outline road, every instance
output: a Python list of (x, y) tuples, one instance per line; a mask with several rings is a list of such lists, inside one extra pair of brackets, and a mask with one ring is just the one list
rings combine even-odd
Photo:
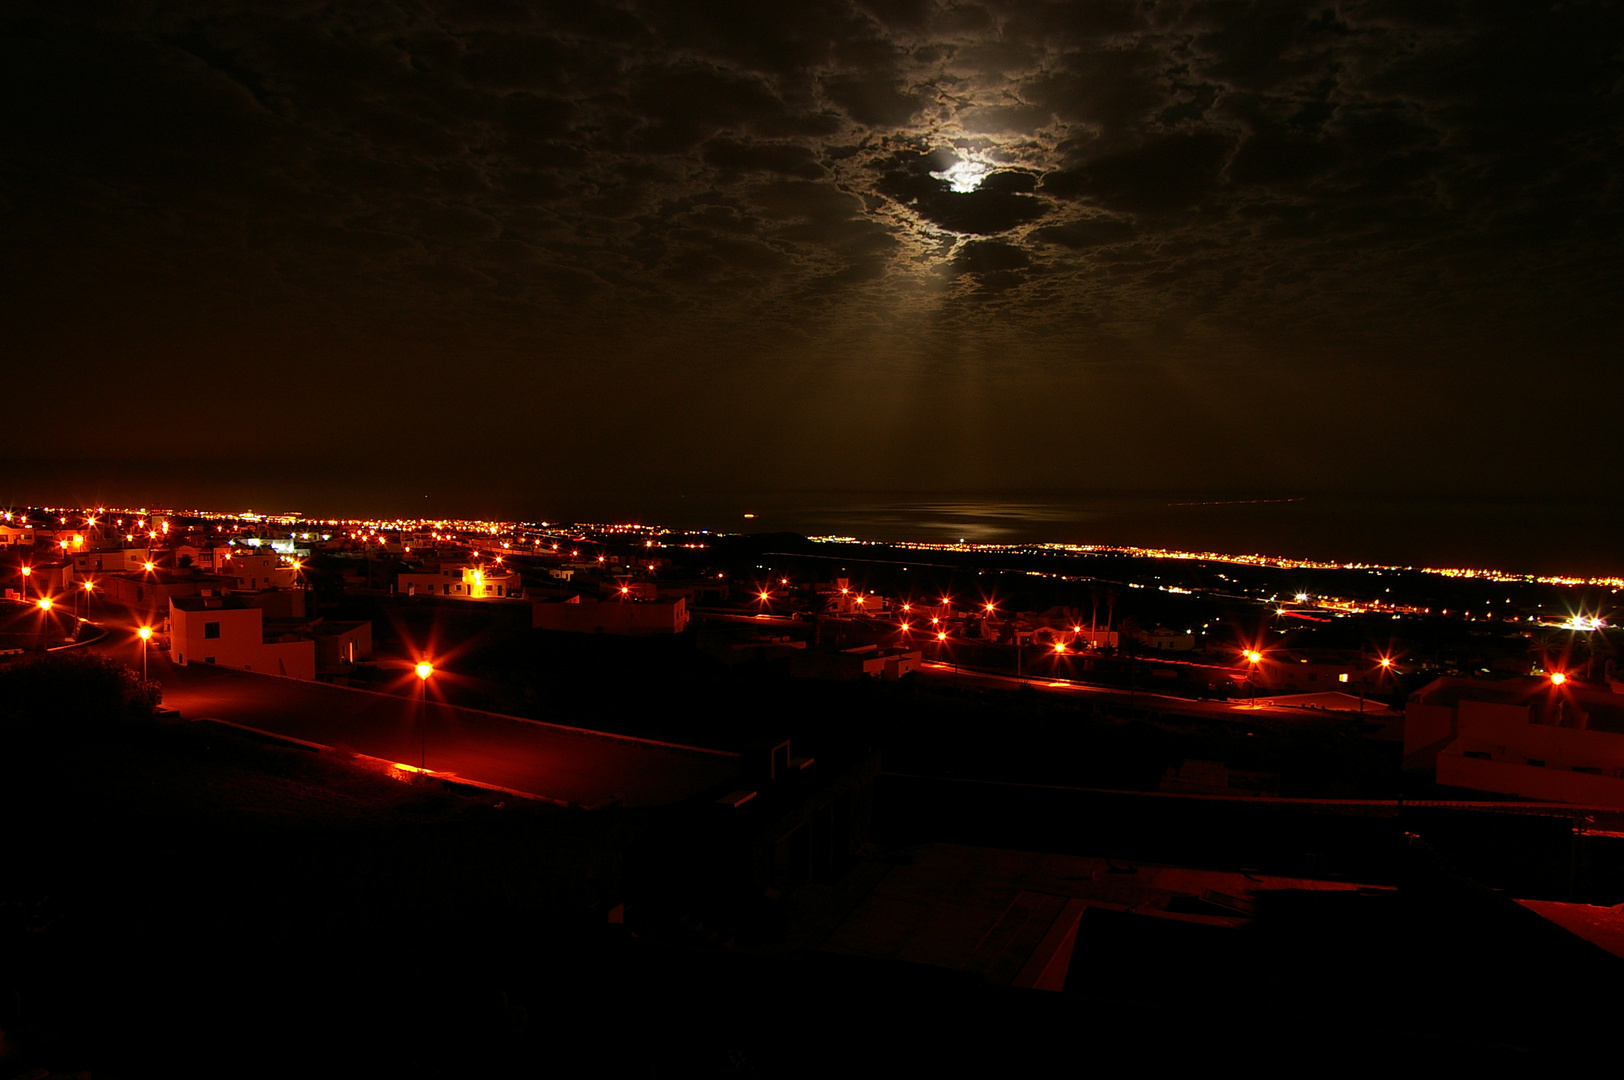
[[(736, 755), (530, 721), (435, 703), (431, 684), (426, 701), (205, 665), (179, 666), (155, 648), (148, 655), (150, 677), (164, 685), (164, 703), (191, 720), (212, 718), (328, 746), (340, 746), (373, 757), (475, 781), (574, 805), (593, 806), (618, 797), (627, 806), (671, 805), (734, 778), (739, 763)], [(140, 643), (131, 632), (117, 628), (96, 649), (140, 668)]]
[[(1141, 689), (1131, 695), (1135, 709), (1244, 722), (1255, 719), (1302, 721), (1308, 717), (1324, 719), (1354, 719), (1358, 714), (1304, 709), (1249, 705), (1243, 702), (1193, 699)], [(1072, 680), (1041, 676), (1020, 677), (977, 671), (943, 662), (927, 660), (921, 662), (920, 674), (933, 680), (956, 681), (961, 685), (1003, 689), (1015, 688), (1024, 684), (1040, 691), (1105, 699), (1124, 705), (1130, 702), (1130, 691), (1116, 687), (1105, 687)]]

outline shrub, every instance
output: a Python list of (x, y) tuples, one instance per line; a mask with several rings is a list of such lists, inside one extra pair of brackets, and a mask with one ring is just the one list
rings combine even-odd
[(62, 721), (116, 722), (150, 718), (161, 701), (161, 686), (155, 682), (144, 682), (136, 671), (116, 660), (84, 650), (34, 657), (0, 668), (0, 715), (7, 721), (57, 722)]

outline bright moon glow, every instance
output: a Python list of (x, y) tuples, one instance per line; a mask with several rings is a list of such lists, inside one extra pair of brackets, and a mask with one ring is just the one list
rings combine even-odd
[(937, 179), (947, 181), (954, 192), (967, 193), (976, 190), (992, 169), (984, 163), (962, 159), (943, 171), (933, 171), (930, 175)]

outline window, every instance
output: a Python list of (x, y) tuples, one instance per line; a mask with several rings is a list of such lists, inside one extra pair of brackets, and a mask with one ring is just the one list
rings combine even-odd
[(219, 622), (204, 622), (204, 635), (205, 639), (218, 639), (221, 635)]

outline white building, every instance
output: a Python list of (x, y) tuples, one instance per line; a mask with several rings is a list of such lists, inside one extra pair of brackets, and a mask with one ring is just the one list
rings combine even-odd
[(307, 680), (315, 679), (315, 641), (292, 634), (275, 635), (275, 640), (268, 640), (264, 627), (264, 612), (234, 596), (203, 595), (170, 598), (171, 656), (183, 667), (197, 662)]
[(438, 569), (399, 573), (397, 577), (397, 593), (412, 596), (435, 596), (465, 599), (501, 599), (522, 597), (521, 577), (517, 572), (499, 565), (454, 563), (441, 565)]
[(1411, 696), (1405, 713), (1404, 768), (1435, 771), (1437, 784), (1517, 795), (1528, 799), (1624, 807), (1624, 697), (1602, 687), (1542, 677), (1524, 677), (1493, 681), (1446, 677), (1434, 681)]

